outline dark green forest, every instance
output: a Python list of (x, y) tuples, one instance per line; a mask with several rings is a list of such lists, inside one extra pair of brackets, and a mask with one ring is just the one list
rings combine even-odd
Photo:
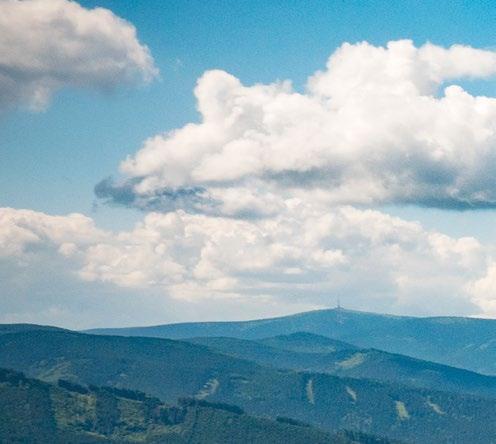
[(332, 435), (307, 425), (300, 425), (294, 421), (272, 420), (246, 415), (239, 407), (190, 399), (182, 399), (177, 406), (166, 405), (159, 400), (139, 392), (108, 387), (85, 387), (62, 380), (54, 385), (27, 378), (21, 373), (0, 369), (0, 443), (37, 443), (41, 444), (64, 443), (149, 443), (194, 444), (235, 443), (344, 444), (360, 443), (367, 444), (386, 444), (392, 441), (347, 431)]
[[(340, 309), (245, 323), (181, 324), (144, 329), (113, 331), (125, 335), (94, 334), (26, 324), (0, 325), (0, 367), (24, 374), (4, 372), (2, 387), (2, 433), (10, 438), (2, 442), (132, 442), (292, 442), (381, 442), (380, 439), (422, 444), (453, 443), (496, 443), (496, 377), (441, 362), (459, 346), (458, 358), (464, 360), (475, 346), (463, 345), (469, 340), (478, 345), (473, 362), (490, 362), (493, 355), (491, 336), (496, 330), (496, 324), (491, 321), (450, 318), (404, 318), (353, 312)], [(151, 333), (203, 333), (179, 340), (160, 337), (124, 336), (130, 333), (144, 331)], [(438, 349), (440, 358), (436, 362), (412, 356), (426, 353)], [(416, 353), (393, 353), (390, 349), (401, 346), (405, 351), (415, 343)], [(448, 327), (454, 344), (446, 346)], [(375, 347), (380, 340), (385, 349)]]

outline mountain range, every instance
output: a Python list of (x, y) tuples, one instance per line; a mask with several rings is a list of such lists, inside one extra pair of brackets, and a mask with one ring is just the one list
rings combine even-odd
[(362, 348), (372, 348), (466, 369), (489, 375), (496, 375), (496, 320), (458, 317), (420, 317), (398, 316), (361, 312), (338, 308), (301, 313), (289, 316), (259, 320), (235, 322), (210, 322), (182, 323), (145, 327), (98, 329), (89, 330), (88, 333), (182, 339), (197, 337), (230, 337), (244, 339), (259, 339), (299, 332), (307, 332), (350, 343)]
[[(53, 327), (24, 324), (0, 325), (0, 367), (12, 372), (15, 383), (0, 382), (0, 403), (7, 411), (15, 402), (14, 413), (23, 405), (38, 411), (32, 418), (46, 418), (34, 423), (24, 414), (5, 415), (0, 431), (30, 433), (37, 428), (56, 437), (72, 436), (72, 442), (239, 442), (233, 437), (254, 436), (250, 442), (352, 442), (375, 443), (389, 440), (414, 443), (496, 443), (496, 376), (478, 373), (468, 368), (482, 366), (489, 369), (493, 350), (491, 345), (496, 332), (494, 321), (475, 319), (394, 317), (339, 309), (313, 312), (267, 320), (239, 322), (173, 324), (164, 326), (79, 332)], [(173, 425), (164, 423), (158, 412), (171, 412), (175, 409), (188, 419)], [(470, 349), (478, 359), (465, 368), (442, 363), (458, 356), (458, 362), (470, 362)], [(417, 357), (440, 350), (437, 362)], [(107, 429), (99, 429), (99, 415), (111, 422)], [(294, 438), (288, 437), (288, 427), (295, 427)], [(156, 406), (153, 414), (147, 408), (148, 403)], [(28, 422), (16, 428), (16, 419)], [(477, 335), (478, 322), (484, 326)]]
[(308, 333), (293, 333), (288, 335), (284, 335), (258, 340), (249, 340), (221, 337), (206, 337), (187, 339), (188, 342), (207, 346), (209, 349), (231, 356), (252, 361), (265, 366), (309, 372), (325, 373), (343, 377), (364, 378), (385, 382), (393, 382), (421, 388), (496, 397), (496, 377), (479, 374), (475, 372), (413, 358), (403, 355), (390, 353), (375, 349), (362, 349), (347, 343)]

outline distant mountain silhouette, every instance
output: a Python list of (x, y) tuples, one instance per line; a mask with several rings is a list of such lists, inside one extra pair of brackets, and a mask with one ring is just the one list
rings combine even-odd
[(485, 374), (496, 375), (496, 320), (455, 317), (414, 317), (386, 315), (339, 309), (328, 309), (269, 319), (238, 322), (206, 322), (173, 324), (156, 326), (113, 329), (95, 329), (89, 331), (96, 334), (155, 337), (178, 339), (197, 337), (231, 337), (245, 339), (258, 339), (299, 332), (308, 332), (351, 343), (361, 348), (372, 348), (463, 368)]

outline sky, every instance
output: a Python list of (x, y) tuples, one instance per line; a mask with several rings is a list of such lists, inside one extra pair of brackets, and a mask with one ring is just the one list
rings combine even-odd
[(75, 328), (154, 324), (183, 321), (261, 318), (335, 306), (338, 297), (345, 308), (397, 314), (496, 317), (496, 42), (494, 38), (495, 9), (486, 1), (413, 2), (349, 1), (136, 1), (0, 0), (0, 318), (0, 322), (32, 322)]

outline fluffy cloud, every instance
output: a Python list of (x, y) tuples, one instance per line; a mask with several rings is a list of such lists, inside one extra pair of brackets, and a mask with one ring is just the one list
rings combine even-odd
[(467, 290), (471, 295), (473, 303), (480, 307), (482, 311), (490, 317), (496, 317), (496, 263), (493, 259), (488, 266), (485, 275), (467, 285)]
[[(9, 288), (17, 289), (15, 276), (38, 276), (44, 286), (61, 273), (90, 288), (96, 286), (112, 294), (137, 294), (157, 298), (149, 307), (193, 307), (218, 318), (212, 300), (222, 300), (222, 309), (252, 317), (334, 305), (337, 294), (348, 307), (410, 314), (494, 314), (494, 246), (482, 245), (472, 237), (455, 238), (365, 207), (388, 203), (454, 208), (484, 208), (496, 206), (496, 98), (475, 97), (451, 82), (460, 78), (488, 78), (496, 73), (496, 53), (457, 45), (447, 49), (429, 44), (417, 48), (409, 41), (398, 41), (381, 48), (364, 43), (342, 46), (330, 57), (326, 69), (311, 76), (305, 93), (295, 92), (289, 82), (248, 86), (221, 70), (204, 73), (195, 90), (201, 121), (149, 139), (136, 154), (122, 162), (120, 180), (105, 179), (94, 188), (98, 197), (148, 211), (133, 229), (120, 232), (103, 231), (84, 215), (55, 216), (24, 210), (0, 209), (0, 279), (7, 275)], [(60, 307), (40, 302), (39, 311), (67, 316)], [(9, 319), (20, 319), (13, 309)]]
[(151, 79), (158, 74), (148, 48), (139, 43), (134, 26), (114, 15), (111, 11), (101, 8), (87, 10), (74, 1), (64, 0), (0, 0), (0, 108), (18, 104), (27, 106), (34, 110), (41, 110), (46, 107), (53, 93), (63, 87), (83, 87), (107, 90), (114, 88), (118, 84)]
[(75, 253), (77, 249), (93, 244), (106, 236), (104, 232), (96, 228), (92, 219), (77, 213), (64, 216), (53, 216), (30, 210), (20, 210), (9, 208), (0, 208), (0, 257), (26, 257), (39, 248), (56, 248), (63, 254), (68, 255)]
[(427, 44), (417, 48), (409, 40), (390, 42), (386, 47), (376, 47), (366, 43), (344, 44), (329, 59), (326, 69), (311, 76), (305, 93), (294, 92), (289, 82), (245, 86), (236, 78), (223, 71), (208, 71), (200, 78), (195, 90), (201, 121), (149, 139), (135, 155), (123, 161), (120, 167), (123, 177), (117, 183), (108, 179), (96, 186), (97, 195), (104, 199), (148, 210), (169, 211), (184, 207), (187, 211), (236, 216), (276, 214), (289, 197), (316, 198), (329, 205), (394, 203), (458, 209), (496, 207), (496, 99), (491, 97), (474, 97), (458, 85), (448, 83), (461, 78), (488, 78), (496, 74), (496, 52), (457, 45), (447, 48)]
[(420, 224), (399, 219), (374, 210), (360, 210), (349, 206), (337, 207), (330, 211), (323, 205), (309, 204), (294, 198), (276, 217), (248, 220), (187, 213), (181, 210), (168, 213), (150, 213), (131, 230), (115, 233), (99, 230), (89, 218), (81, 215), (51, 216), (31, 211), (8, 209), (0, 209), (0, 268), (10, 266), (10, 276), (50, 263), (57, 263), (81, 282), (111, 284), (125, 290), (159, 294), (175, 303), (206, 304), (210, 301), (220, 299), (227, 304), (236, 301), (239, 306), (268, 305), (273, 313), (333, 305), (338, 294), (349, 307), (398, 312), (423, 313), (442, 313), (448, 306), (454, 312), (486, 314), (486, 305), (473, 297), (472, 286), (485, 274), (485, 265), (490, 252), (474, 238), (453, 238), (437, 232), (426, 231)]

